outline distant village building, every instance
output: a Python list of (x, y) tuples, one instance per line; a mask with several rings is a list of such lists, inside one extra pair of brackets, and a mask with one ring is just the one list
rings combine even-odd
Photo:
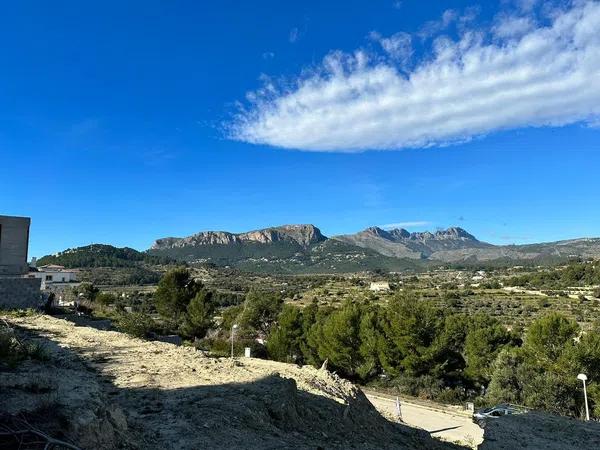
[(389, 282), (385, 281), (378, 281), (376, 282), (371, 282), (370, 285), (369, 289), (372, 291), (377, 292), (382, 292), (389, 291), (391, 290)]
[(7, 308), (35, 308), (41, 304), (40, 280), (35, 278), (28, 278), (29, 268), (27, 262), (30, 222), (30, 218), (22, 217), (0, 216), (0, 307)]
[(473, 281), (480, 281), (485, 279), (486, 277), (486, 272), (482, 270), (476, 272), (476, 276), (475, 274), (472, 278)]
[(45, 265), (37, 268), (37, 271), (30, 272), (28, 276), (30, 278), (39, 278), (41, 281), (41, 288), (44, 290), (54, 287), (65, 287), (62, 285), (73, 283), (78, 281), (78, 270), (67, 269), (63, 266), (57, 265)]

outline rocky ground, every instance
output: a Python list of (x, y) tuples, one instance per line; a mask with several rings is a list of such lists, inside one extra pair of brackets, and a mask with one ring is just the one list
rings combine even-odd
[(507, 416), (494, 420), (488, 421), (484, 433), (484, 442), (477, 448), (481, 450), (510, 450), (529, 449), (560, 450), (588, 450), (600, 448), (600, 424), (596, 422), (586, 422), (576, 419), (557, 416), (539, 412), (531, 412), (526, 414)]
[(377, 412), (358, 388), (326, 371), (255, 359), (243, 358), (233, 363), (229, 360), (209, 358), (192, 349), (164, 343), (143, 341), (117, 332), (97, 330), (86, 326), (77, 326), (70, 321), (42, 315), (35, 317), (9, 318), (9, 322), (21, 335), (43, 342), (51, 354), (48, 362), (26, 362), (14, 369), (0, 371), (0, 425), (10, 417), (23, 417), (44, 432), (86, 448), (197, 449), (202, 448), (263, 449), (303, 448), (312, 449), (351, 448), (440, 449), (459, 448), (430, 438), (427, 433), (388, 421)]

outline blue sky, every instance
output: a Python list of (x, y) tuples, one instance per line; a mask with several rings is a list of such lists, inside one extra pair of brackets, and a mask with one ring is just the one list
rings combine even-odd
[[(598, 67), (585, 58), (600, 57), (598, 40), (585, 34), (585, 30), (599, 24), (598, 2), (558, 5), (527, 0), (478, 3), (462, 1), (429, 2), (395, 1), (294, 2), (263, 1), (251, 2), (12, 2), (0, 17), (0, 214), (32, 216), (31, 255), (40, 255), (96, 242), (146, 249), (158, 237), (187, 235), (205, 229), (240, 231), (287, 223), (315, 223), (327, 235), (354, 232), (371, 225), (412, 224), (410, 231), (457, 225), (493, 243), (521, 243), (600, 235), (599, 181), (600, 157), (600, 83)], [(498, 80), (484, 69), (512, 60), (503, 74), (516, 78)], [(522, 48), (543, 32), (548, 47), (537, 53)], [(483, 82), (488, 86), (476, 91), (459, 91)], [(432, 91), (456, 95), (432, 98)], [(513, 88), (520, 96), (505, 100)]]

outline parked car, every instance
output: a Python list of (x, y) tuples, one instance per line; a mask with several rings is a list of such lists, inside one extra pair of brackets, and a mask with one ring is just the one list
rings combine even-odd
[(497, 406), (481, 409), (473, 413), (473, 422), (477, 424), (482, 428), (484, 428), (487, 420), (490, 419), (495, 419), (503, 416), (515, 414), (519, 414), (524, 412), (524, 410), (510, 405), (495, 405)]

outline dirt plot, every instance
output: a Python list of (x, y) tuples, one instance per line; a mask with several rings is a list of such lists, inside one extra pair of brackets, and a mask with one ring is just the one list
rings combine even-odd
[[(139, 340), (117, 332), (98, 330), (48, 316), (10, 318), (11, 323), (20, 330), (46, 343), (52, 352), (51, 362), (44, 366), (25, 365), (12, 374), (13, 386), (18, 378), (29, 384), (40, 378), (52, 378), (52, 385), (46, 389), (58, 392), (52, 407), (59, 409), (70, 426), (62, 430), (72, 441), (101, 443), (92, 448), (191, 449), (204, 448), (270, 449), (289, 448), (351, 448), (444, 449), (457, 447), (430, 438), (426, 432), (390, 422), (381, 416), (357, 387), (326, 371), (251, 358), (234, 361), (206, 357), (193, 349), (164, 343)], [(23, 390), (3, 384), (4, 394), (12, 393), (12, 413), (18, 412)], [(86, 419), (86, 427), (76, 427), (77, 417), (69, 416), (71, 412)], [(93, 406), (86, 410), (85, 406), (91, 397)], [(62, 397), (67, 394), (78, 399)]]

